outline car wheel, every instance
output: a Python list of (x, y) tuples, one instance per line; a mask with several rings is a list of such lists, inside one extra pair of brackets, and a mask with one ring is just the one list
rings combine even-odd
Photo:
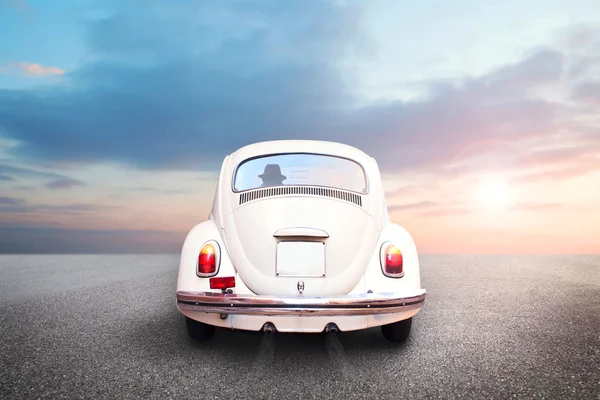
[(187, 317), (186, 318), (186, 324), (188, 335), (193, 339), (199, 341), (207, 340), (213, 336), (216, 327), (192, 319)]
[(411, 328), (412, 322), (412, 317), (404, 320), (389, 324), (381, 326), (381, 329), (384, 337), (390, 341), (398, 342), (402, 342), (407, 340), (409, 336)]

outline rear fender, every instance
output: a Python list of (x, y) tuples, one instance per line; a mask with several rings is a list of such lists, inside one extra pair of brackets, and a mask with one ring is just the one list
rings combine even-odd
[(220, 290), (210, 290), (209, 278), (198, 277), (196, 273), (198, 256), (200, 251), (206, 242), (211, 240), (218, 243), (220, 254), (220, 259), (217, 277), (230, 276), (236, 276), (236, 293), (251, 293), (239, 278), (231, 261), (223, 240), (213, 218), (195, 225), (188, 234), (184, 242), (181, 254), (177, 286), (177, 291), (197, 291), (210, 292), (208, 291), (220, 292)]
[[(392, 222), (388, 222), (384, 227), (365, 273), (364, 279), (365, 289), (378, 293), (394, 292), (409, 293), (421, 291), (419, 263), (417, 250), (412, 236), (401, 226)], [(380, 259), (380, 252), (382, 245), (389, 241), (401, 250), (403, 257), (403, 264), (404, 276), (400, 278), (391, 278), (384, 275), (382, 269)]]

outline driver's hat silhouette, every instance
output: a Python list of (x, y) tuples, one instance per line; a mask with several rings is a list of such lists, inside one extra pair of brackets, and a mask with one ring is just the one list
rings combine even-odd
[(281, 170), (279, 164), (267, 164), (263, 173), (258, 175), (263, 181), (262, 187), (269, 186), (282, 185), (283, 181), (287, 179), (287, 177), (281, 174)]

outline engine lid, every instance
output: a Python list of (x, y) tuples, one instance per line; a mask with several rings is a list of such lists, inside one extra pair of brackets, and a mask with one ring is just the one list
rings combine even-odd
[(373, 253), (378, 237), (377, 222), (358, 205), (334, 199), (319, 197), (278, 197), (254, 201), (240, 206), (225, 218), (225, 237), (229, 255), (241, 279), (255, 294), (274, 295), (299, 295), (299, 281), (303, 283), (303, 295), (310, 296), (346, 295), (358, 284)]

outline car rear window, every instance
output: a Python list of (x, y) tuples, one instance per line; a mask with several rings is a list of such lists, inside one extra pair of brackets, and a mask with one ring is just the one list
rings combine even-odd
[(367, 182), (364, 170), (361, 165), (354, 161), (340, 157), (316, 154), (295, 153), (264, 156), (247, 160), (237, 167), (234, 176), (233, 190), (237, 192), (262, 187), (269, 187), (287, 185), (304, 185), (330, 187), (362, 193), (367, 193)]

